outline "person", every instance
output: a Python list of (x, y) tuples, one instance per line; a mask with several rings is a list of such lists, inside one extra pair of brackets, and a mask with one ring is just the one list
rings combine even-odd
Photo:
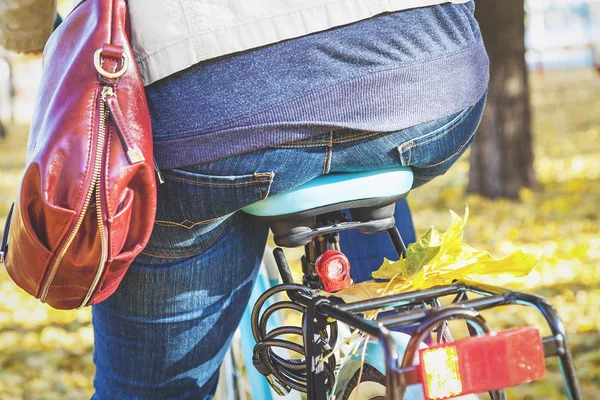
[[(152, 120), (155, 155), (167, 183), (158, 186), (158, 207), (153, 234), (146, 248), (133, 263), (118, 290), (109, 299), (93, 307), (95, 379), (95, 399), (210, 399), (215, 391), (220, 364), (248, 300), (267, 239), (268, 227), (238, 211), (248, 204), (291, 189), (324, 174), (371, 170), (401, 165), (413, 168), (415, 188), (444, 173), (471, 144), (484, 107), (489, 63), (475, 18), (473, 1), (414, 0), (409, 10), (404, 1), (372, 2), (356, 0), (283, 0), (278, 2), (129, 0), (132, 44), (138, 66), (143, 77)], [(43, 0), (3, 0), (0, 12), (0, 45), (21, 51), (40, 49), (52, 28), (54, 4)]]

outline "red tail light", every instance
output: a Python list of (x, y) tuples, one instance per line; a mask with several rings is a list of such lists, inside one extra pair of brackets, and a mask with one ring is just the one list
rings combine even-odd
[(334, 250), (328, 250), (319, 257), (316, 262), (316, 271), (322, 281), (325, 291), (330, 292), (338, 291), (346, 288), (351, 285), (350, 270), (350, 263), (346, 256), (341, 252)]
[(543, 378), (545, 373), (544, 354), (543, 347), (539, 332), (536, 327), (525, 327), (449, 343), (425, 349), (419, 350), (421, 378), (423, 383), (425, 399), (429, 400), (446, 399), (461, 395), (503, 389)]

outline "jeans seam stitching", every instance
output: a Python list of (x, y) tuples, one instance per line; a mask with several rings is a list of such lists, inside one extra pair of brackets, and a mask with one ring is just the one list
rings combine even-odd
[[(187, 182), (198, 185), (213, 186), (222, 186), (229, 187), (247, 185), (256, 183), (257, 175), (255, 174), (252, 181), (245, 182), (231, 183), (216, 183), (202, 182), (184, 178), (178, 177), (171, 175), (163, 173), (164, 176), (170, 179), (172, 179)], [(259, 179), (266, 178), (268, 174), (264, 176), (259, 176)]]
[(269, 196), (272, 184), (273, 184), (274, 176), (275, 175), (274, 172), (270, 172), (268, 173), (264, 173), (269, 175), (268, 185), (266, 190), (265, 199)]
[(438, 162), (434, 164), (427, 165), (427, 167), (434, 167), (443, 163), (447, 161), (451, 158), (455, 156), (460, 153), (475, 134), (476, 133), (476, 129), (469, 137), (461, 146), (455, 153)]
[(259, 194), (259, 200), (263, 200), (263, 196), (259, 181), (257, 176), (255, 173), (254, 178), (255, 178), (254, 181), (256, 184)]
[(368, 138), (374, 136), (380, 135), (383, 133), (381, 132), (362, 132), (360, 133), (342, 138), (335, 139), (334, 138), (333, 143), (344, 143), (346, 142), (360, 140)]
[(192, 253), (173, 255), (158, 253), (145, 250), (142, 251), (141, 254), (152, 257), (159, 258), (157, 257), (164, 258), (173, 259), (191, 257), (196, 256), (200, 254), (216, 241), (222, 234), (225, 230), (224, 226), (212, 239), (198, 250)]
[[(273, 178), (273, 172), (269, 172), (267, 173), (255, 173), (254, 175), (256, 184), (259, 192), (260, 200), (261, 200), (265, 199), (268, 195)], [(263, 196), (263, 191), (261, 187), (261, 183), (268, 183), (268, 185), (265, 196), (264, 194)], [(267, 180), (263, 179), (261, 180), (262, 177), (268, 177), (269, 179)]]
[[(412, 145), (414, 142), (412, 139), (404, 143), (399, 146), (398, 147), (400, 158), (401, 164), (404, 166), (409, 166), (410, 164), (411, 159), (412, 155)], [(408, 158), (407, 160), (404, 153), (408, 152)]]
[(281, 144), (273, 146), (273, 147), (278, 148), (292, 148), (313, 147), (318, 147), (327, 146), (328, 142), (311, 142), (313, 143), (299, 144), (290, 143), (288, 144)]
[[(165, 220), (155, 220), (154, 224), (161, 226), (180, 226), (189, 230), (193, 228), (198, 225), (205, 224), (227, 217), (227, 215), (217, 217), (206, 220), (200, 221), (192, 221), (187, 219), (182, 222), (176, 222)], [(190, 226), (183, 224), (187, 221), (192, 223), (194, 224)]]
[(331, 165), (331, 159), (333, 142), (333, 132), (329, 132), (328, 135), (329, 140), (327, 142), (325, 158), (324, 160), (322, 173), (325, 175), (329, 173)]

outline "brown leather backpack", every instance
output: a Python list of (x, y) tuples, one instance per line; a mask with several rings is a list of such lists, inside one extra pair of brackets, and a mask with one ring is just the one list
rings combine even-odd
[(150, 237), (156, 208), (156, 188), (150, 120), (143, 86), (129, 43), (127, 9), (125, 0), (88, 0), (81, 3), (52, 35), (44, 51), (43, 76), (30, 132), (26, 167), (17, 198), (8, 218), (0, 254), (12, 279), (24, 290), (55, 308), (70, 309), (98, 303), (114, 292), (134, 258), (143, 248)]

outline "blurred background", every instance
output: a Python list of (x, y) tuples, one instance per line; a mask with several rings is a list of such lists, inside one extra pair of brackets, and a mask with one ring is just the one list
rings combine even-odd
[[(473, 148), (446, 175), (411, 193), (409, 200), (419, 237), (432, 225), (442, 229), (449, 223), (449, 208), (461, 213), (466, 202), (472, 214), (466, 227), (465, 242), (499, 256), (517, 248), (542, 254), (542, 261), (525, 279), (501, 281), (504, 285), (543, 295), (557, 308), (567, 327), (585, 399), (600, 399), (600, 113), (600, 0), (478, 0), (477, 14), (491, 61), (491, 78), (487, 108)], [(83, 399), (91, 396), (94, 370), (92, 359), (93, 338), (90, 309), (62, 312), (44, 306), (17, 288), (2, 269), (0, 273), (0, 399)], [(24, 166), (27, 135), (41, 70), (40, 57), (11, 54), (0, 48), (0, 230), (16, 193)], [(566, 399), (556, 363), (549, 363), (547, 380), (511, 389), (509, 399)], [(512, 309), (490, 317), (497, 327), (538, 322), (533, 315), (517, 313)], [(72, 1), (59, 1), (61, 16), (68, 13)]]

